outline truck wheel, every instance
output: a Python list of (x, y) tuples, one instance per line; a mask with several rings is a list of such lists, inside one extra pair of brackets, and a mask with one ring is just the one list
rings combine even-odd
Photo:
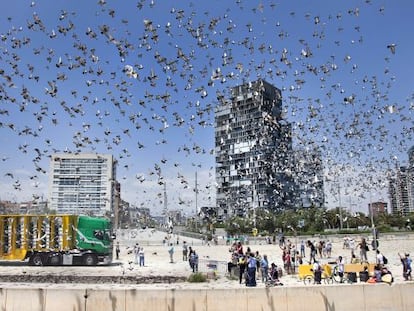
[(93, 254), (85, 254), (83, 257), (83, 261), (85, 265), (89, 266), (93, 266), (96, 265), (97, 261), (97, 259), (95, 255)]
[(40, 254), (36, 254), (31, 257), (31, 261), (32, 265), (37, 266), (42, 266), (43, 264), (43, 259), (41, 255)]

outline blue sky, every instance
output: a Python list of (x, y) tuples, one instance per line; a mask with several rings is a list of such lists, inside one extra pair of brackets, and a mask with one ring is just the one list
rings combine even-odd
[[(413, 120), (414, 98), (411, 80), (413, 43), (406, 34), (410, 28), (414, 6), (412, 1), (268, 1), (103, 1), (14, 1), (3, 7), (0, 22), (0, 67), (1, 71), (0, 132), (1, 151), (0, 172), (1, 198), (14, 201), (29, 200), (35, 195), (47, 196), (49, 155), (57, 151), (112, 153), (119, 161), (118, 178), (121, 182), (123, 198), (134, 204), (158, 211), (162, 209), (162, 187), (153, 171), (158, 165), (167, 184), (169, 206), (191, 214), (195, 205), (194, 185), (196, 170), (198, 175), (198, 205), (214, 205), (214, 109), (219, 94), (228, 95), (229, 87), (262, 78), (282, 89), (285, 118), (293, 124), (295, 146), (306, 146), (312, 141), (323, 149), (326, 178), (341, 182), (342, 200), (357, 209), (365, 211), (369, 191), (372, 198), (387, 200), (384, 183), (387, 170), (407, 161), (407, 151), (413, 144)], [(338, 198), (327, 183), (328, 207), (336, 206)]]

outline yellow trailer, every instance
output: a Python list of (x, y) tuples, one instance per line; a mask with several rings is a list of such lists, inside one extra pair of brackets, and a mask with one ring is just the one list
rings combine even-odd
[(82, 263), (90, 265), (96, 264), (103, 261), (107, 263), (111, 261), (112, 257), (112, 243), (109, 220), (105, 219), (84, 216), (70, 215), (0, 215), (0, 260), (22, 260), (29, 259), (29, 263), (35, 265), (54, 264), (52, 265)]

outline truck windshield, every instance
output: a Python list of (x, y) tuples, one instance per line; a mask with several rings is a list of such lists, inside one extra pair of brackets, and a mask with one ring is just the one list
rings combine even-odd
[(100, 230), (94, 230), (93, 234), (95, 238), (99, 239), (100, 240), (104, 240), (105, 235), (104, 231)]

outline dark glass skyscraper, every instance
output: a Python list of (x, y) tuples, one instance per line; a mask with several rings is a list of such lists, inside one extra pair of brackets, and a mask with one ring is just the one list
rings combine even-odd
[(231, 97), (222, 101), (215, 111), (215, 138), (217, 199), (218, 215), (226, 218), (234, 215), (245, 216), (258, 208), (267, 208), (271, 210), (280, 210), (292, 208), (294, 204), (295, 185), (293, 179), (291, 125), (282, 119), (282, 98), (280, 90), (263, 80), (259, 80), (231, 88)]

